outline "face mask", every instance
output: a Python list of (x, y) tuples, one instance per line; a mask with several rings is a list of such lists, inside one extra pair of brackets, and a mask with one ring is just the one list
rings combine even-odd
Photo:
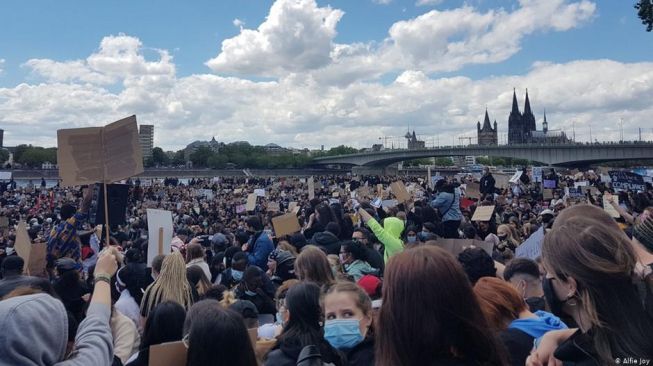
[(498, 238), (502, 241), (506, 240), (508, 236), (506, 235), (498, 235)]
[(239, 282), (240, 281), (242, 280), (243, 276), (243, 271), (240, 271), (232, 269), (232, 273), (231, 271), (232, 277), (233, 279)]
[(549, 304), (550, 309), (553, 314), (559, 317), (566, 315), (563, 311), (563, 305), (569, 300), (567, 299), (563, 300), (559, 300), (555, 294), (552, 282), (554, 280), (551, 278), (545, 278), (542, 284), (543, 285), (543, 289), (545, 301)]
[(417, 237), (415, 236), (407, 236), (407, 241), (410, 243), (415, 243), (417, 241)]
[(525, 301), (528, 306), (530, 311), (532, 312), (541, 311), (545, 311), (546, 306), (545, 305), (546, 303), (544, 298), (542, 297), (533, 297), (525, 299)]
[(334, 320), (326, 320), (324, 328), (324, 337), (333, 347), (340, 350), (343, 349), (351, 349), (364, 340), (360, 330), (360, 321), (356, 319), (336, 319)]

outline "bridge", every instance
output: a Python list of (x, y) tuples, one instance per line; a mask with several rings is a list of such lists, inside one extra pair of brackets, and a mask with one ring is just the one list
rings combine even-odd
[(326, 165), (357, 166), (375, 168), (382, 168), (397, 162), (425, 158), (459, 156), (485, 156), (522, 159), (554, 166), (580, 166), (612, 161), (653, 159), (653, 142), (625, 142), (623, 143), (565, 144), (550, 144), (506, 145), (490, 146), (472, 145), (457, 147), (446, 147), (429, 149), (403, 150), (389, 150), (316, 158), (313, 163), (319, 165)]

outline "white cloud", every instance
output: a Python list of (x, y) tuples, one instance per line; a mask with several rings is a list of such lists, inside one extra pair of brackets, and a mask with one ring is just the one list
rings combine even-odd
[(418, 6), (430, 6), (439, 5), (444, 0), (418, 0), (415, 5)]
[(0, 58), (0, 76), (3, 72), (3, 68), (5, 61), (5, 59)]
[(393, 1), (391, 0), (372, 0), (374, 3), (382, 5), (387, 5), (391, 3)]
[(220, 54), (206, 63), (214, 72), (253, 75), (274, 76), (289, 72), (299, 72), (318, 68), (327, 65), (330, 61), (330, 54), (332, 47), (332, 41), (336, 35), (336, 25), (345, 12), (327, 7), (318, 7), (315, 0), (277, 0), (272, 6), (266, 19), (256, 30), (243, 28), (238, 36), (223, 41)]
[(233, 24), (234, 26), (239, 28), (244, 26), (245, 24), (245, 22), (237, 18), (236, 17), (233, 21)]

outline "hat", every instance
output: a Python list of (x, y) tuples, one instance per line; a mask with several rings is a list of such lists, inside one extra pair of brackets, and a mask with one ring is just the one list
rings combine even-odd
[(2, 263), (2, 270), (5, 271), (18, 271), (22, 272), (24, 265), (24, 259), (18, 256), (8, 256)]
[(653, 215), (646, 215), (646, 217), (640, 222), (634, 226), (632, 236), (645, 246), (649, 251), (653, 252)]
[(372, 275), (365, 275), (358, 281), (358, 285), (365, 290), (366, 293), (371, 297), (376, 296), (378, 288), (381, 284), (381, 280), (377, 277)]
[(279, 265), (295, 258), (294, 257), (290, 252), (284, 250), (278, 249), (276, 249), (270, 253), (269, 258), (271, 260), (277, 261), (277, 265)]
[(70, 258), (64, 257), (65, 258), (61, 258), (56, 261), (56, 267), (57, 271), (62, 272), (68, 271), (72, 270), (77, 269), (78, 266), (76, 261)]
[(549, 215), (553, 216), (555, 215), (553, 211), (549, 209), (546, 209), (539, 213), (541, 214), (538, 215), (542, 216), (545, 215)]

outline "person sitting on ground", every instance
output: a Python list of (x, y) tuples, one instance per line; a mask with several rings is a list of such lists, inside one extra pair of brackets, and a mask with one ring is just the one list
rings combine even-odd
[(328, 285), (335, 282), (335, 278), (326, 255), (322, 250), (315, 246), (310, 245), (303, 248), (295, 262), (295, 274), (300, 281), (306, 281), (313, 282), (320, 286)]
[(340, 229), (339, 225), (335, 222), (329, 222), (326, 226), (324, 231), (315, 233), (311, 239), (310, 243), (317, 246), (321, 248), (329, 255), (331, 254), (336, 255), (338, 254), (340, 247), (340, 241), (339, 237), (340, 233)]
[(75, 352), (66, 355), (67, 328), (69, 323), (67, 314), (63, 303), (49, 295), (41, 293), (15, 297), (0, 301), (0, 324), (3, 330), (0, 334), (0, 364), (6, 365), (67, 366), (108, 365), (112, 364), (112, 339), (110, 327), (111, 303), (111, 277), (115, 274), (118, 265), (115, 257), (107, 252), (102, 252), (95, 266), (95, 284), (92, 297), (84, 320), (79, 325), (74, 347)]
[(236, 248), (235, 249), (236, 251), (231, 258), (230, 262), (228, 264), (228, 268), (223, 271), (222, 274), (220, 283), (229, 289), (233, 288), (241, 282), (243, 278), (244, 272), (248, 265), (248, 260), (247, 253), (243, 252)]
[(192, 288), (187, 280), (185, 262), (182, 255), (178, 252), (175, 252), (166, 256), (163, 262), (160, 275), (145, 291), (141, 305), (141, 314), (142, 318), (141, 322), (143, 324), (149, 313), (158, 303), (166, 301), (173, 301), (178, 303), (188, 310), (193, 302), (193, 293)]
[(404, 250), (404, 244), (401, 238), (404, 228), (404, 222), (395, 217), (388, 217), (383, 220), (383, 226), (380, 225), (367, 211), (359, 207), (358, 212), (362, 221), (367, 225), (379, 241), (384, 246), (384, 263), (387, 263), (390, 257)]
[(458, 255), (458, 260), (462, 266), (473, 286), (481, 277), (496, 277), (497, 271), (495, 263), (484, 249), (477, 247), (473, 247), (471, 248), (467, 248)]
[(24, 267), (24, 261), (21, 257), (14, 255), (6, 257), (0, 266), (0, 270), (3, 274), (2, 278), (0, 281), (0, 299), (19, 287), (26, 287), (36, 289), (43, 293), (54, 294), (54, 289), (48, 280), (43, 278), (23, 275)]
[(354, 229), (352, 236), (352, 241), (357, 241), (363, 244), (366, 249), (366, 257), (369, 264), (374, 268), (379, 270), (382, 275), (385, 263), (382, 254), (374, 248), (372, 244), (370, 239), (372, 235), (369, 230), (363, 227)]
[(273, 316), (277, 313), (273, 299), (274, 295), (274, 286), (264, 272), (259, 268), (255, 266), (249, 266), (245, 272), (243, 280), (236, 288), (235, 293), (236, 297), (241, 300), (247, 300), (253, 303), (256, 307), (259, 314), (268, 314)]
[(508, 351), (509, 357), (513, 366), (523, 366), (533, 347), (534, 342), (539, 343), (540, 339), (546, 332), (554, 330), (567, 329), (567, 327), (559, 318), (552, 314), (544, 311), (531, 312), (522, 298), (510, 284), (498, 278), (490, 277), (482, 277), (476, 284), (473, 289), (483, 312), (492, 329), (497, 331)]
[(366, 251), (362, 244), (352, 241), (346, 241), (342, 243), (340, 250), (339, 258), (345, 273), (353, 278), (354, 282), (356, 282), (365, 275), (369, 274), (378, 275), (379, 271), (371, 267), (366, 261)]

